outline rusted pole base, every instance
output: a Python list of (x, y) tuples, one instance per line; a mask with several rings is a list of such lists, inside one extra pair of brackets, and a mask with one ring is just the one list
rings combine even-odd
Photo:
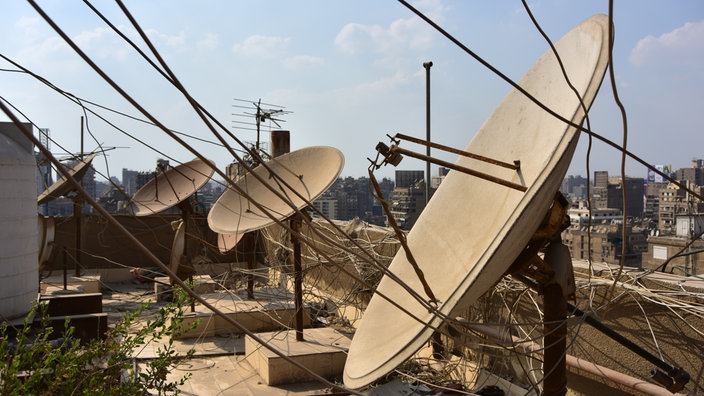
[(543, 370), (544, 374), (543, 393), (544, 396), (550, 396), (565, 395), (567, 390), (566, 369), (566, 340), (567, 330), (566, 326), (567, 302), (560, 285), (555, 283), (552, 283), (545, 286), (543, 290), (544, 308), (544, 361)]

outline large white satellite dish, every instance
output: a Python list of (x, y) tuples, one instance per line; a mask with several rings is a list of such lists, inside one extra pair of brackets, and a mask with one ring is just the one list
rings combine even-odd
[[(297, 150), (274, 158), (267, 163), (267, 167), (260, 166), (251, 171), (266, 181), (263, 183), (251, 174), (244, 175), (234, 183), (249, 196), (240, 195), (235, 189), (228, 188), (211, 208), (207, 218), (210, 228), (220, 234), (242, 234), (249, 231), (260, 229), (274, 223), (270, 215), (277, 219), (283, 219), (295, 213), (294, 208), (270, 190), (272, 188), (288, 198), (298, 210), (317, 198), (332, 185), (342, 171), (344, 160), (342, 153), (336, 148), (324, 146), (314, 146)], [(265, 208), (269, 215), (252, 204), (250, 199)]]
[[(431, 289), (439, 301), (438, 310), (443, 315), (452, 315), (470, 305), (500, 279), (527, 244), (540, 225), (568, 168), (579, 137), (579, 131), (550, 115), (518, 91), (514, 90), (508, 94), (470, 142), (465, 151), (509, 163), (520, 159), (520, 171), (510, 170), (462, 156), (455, 164), (523, 185), (528, 189), (524, 192), (455, 171), (448, 174), (408, 235), (408, 244)], [(372, 298), (351, 343), (343, 377), (345, 385), (351, 388), (358, 388), (368, 385), (392, 370), (419, 350), (442, 322), (442, 318), (427, 309), (396, 282), (385, 275), (378, 286), (379, 292), (394, 301), (421, 321), (416, 320), (376, 294)], [(604, 15), (597, 15), (588, 19), (567, 34), (555, 45), (571, 82), (582, 97), (585, 105), (590, 106), (602, 81), (608, 62), (608, 18)], [(520, 86), (553, 111), (576, 124), (582, 123), (585, 114), (576, 95), (565, 81), (553, 51), (549, 50), (532, 66), (519, 82)], [(423, 290), (422, 285), (403, 251), (399, 251), (388, 269), (414, 290)]]
[[(37, 197), (37, 204), (43, 204), (66, 195), (74, 190), (74, 189), (65, 176), (63, 176), (50, 186)], [(68, 171), (73, 178), (80, 181), (85, 175), (92, 161), (97, 155), (97, 153), (92, 153), (80, 161)]]
[(136, 192), (132, 199), (133, 212), (137, 216), (144, 216), (158, 213), (176, 205), (187, 199), (207, 183), (214, 172), (213, 165), (200, 159), (196, 159), (166, 170), (148, 182)]

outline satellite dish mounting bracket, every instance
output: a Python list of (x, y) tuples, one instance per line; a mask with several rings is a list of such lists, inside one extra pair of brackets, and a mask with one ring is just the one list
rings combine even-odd
[[(562, 243), (560, 235), (562, 231), (569, 227), (570, 220), (567, 214), (568, 203), (562, 194), (558, 191), (541, 225), (531, 238), (527, 246), (510, 266), (507, 272), (536, 290), (543, 296), (544, 369), (543, 395), (563, 395), (567, 388), (566, 368), (567, 332), (566, 325), (568, 298), (574, 299), (575, 289), (573, 272), (569, 249)], [(545, 249), (543, 258), (538, 256), (538, 251)]]
[[(371, 163), (370, 170), (378, 169), (382, 166), (388, 164), (396, 166), (400, 163), (404, 155), (418, 159), (451, 169), (523, 192), (527, 191), (527, 187), (523, 185), (506, 180), (453, 163), (437, 159), (433, 157), (417, 153), (400, 147), (401, 139), (463, 156), (481, 161), (498, 166), (518, 171), (520, 170), (520, 160), (514, 160), (512, 164), (502, 161), (460, 150), (432, 142), (423, 140), (406, 135), (398, 133), (394, 136), (387, 135), (392, 143), (390, 147), (380, 141), (376, 146), (377, 156), (375, 160), (368, 159)], [(380, 162), (379, 157), (384, 157)]]
[[(575, 288), (571, 261), (568, 250), (566, 256), (555, 258), (554, 254), (547, 254), (563, 246), (560, 233), (570, 226), (570, 220), (567, 214), (569, 204), (565, 197), (558, 191), (541, 225), (531, 238), (527, 246), (507, 270), (505, 275), (511, 274), (530, 287), (535, 289), (541, 294), (546, 286), (552, 283), (560, 284), (566, 298), (574, 298)], [(542, 250), (546, 251), (544, 258), (538, 257), (538, 252)]]

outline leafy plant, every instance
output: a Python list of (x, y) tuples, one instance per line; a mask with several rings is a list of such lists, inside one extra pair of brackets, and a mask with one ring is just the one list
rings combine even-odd
[[(75, 336), (75, 329), (66, 319), (62, 334), (55, 334), (49, 320), (45, 304), (35, 305), (19, 328), (10, 328), (7, 323), (0, 324), (0, 395), (26, 394), (31, 395), (163, 395), (180, 393), (178, 387), (188, 380), (189, 374), (177, 380), (170, 380), (167, 375), (179, 364), (193, 355), (192, 349), (184, 355), (178, 355), (173, 342), (183, 332), (191, 329), (183, 326), (184, 303), (188, 300), (183, 291), (174, 293), (174, 301), (159, 309), (155, 315), (146, 321), (139, 319), (149, 303), (141, 306), (138, 310), (128, 313), (109, 330), (106, 338), (93, 340), (89, 343), (81, 343)], [(134, 359), (135, 352), (152, 342), (159, 343), (156, 357), (139, 363)]]

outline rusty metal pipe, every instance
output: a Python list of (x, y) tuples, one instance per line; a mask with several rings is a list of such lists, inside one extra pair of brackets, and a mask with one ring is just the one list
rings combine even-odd
[(413, 151), (401, 148), (395, 145), (390, 147), (390, 152), (397, 153), (426, 161), (429, 161), (435, 164), (450, 168), (467, 174), (473, 176), (499, 184), (523, 192), (527, 191), (527, 187), (519, 184), (508, 181), (483, 173), (445, 161), (437, 159), (413, 152)]
[[(572, 368), (584, 371), (614, 383), (622, 385), (651, 396), (672, 396), (673, 393), (657, 385), (645, 381), (591, 362), (566, 354), (565, 357), (566, 365)], [(531, 341), (521, 341), (517, 336), (511, 336), (507, 329), (502, 330), (494, 326), (489, 326), (470, 322), (462, 318), (456, 320), (468, 328), (488, 336), (497, 342), (505, 346), (510, 346), (523, 352), (528, 353), (536, 353), (540, 354), (543, 348), (539, 345)]]
[(394, 137), (398, 139), (405, 140), (415, 143), (438, 149), (463, 156), (492, 164), (514, 170), (520, 170), (519, 161), (514, 161), (514, 164), (508, 163), (483, 156), (436, 143), (419, 139), (405, 134), (397, 133)]

